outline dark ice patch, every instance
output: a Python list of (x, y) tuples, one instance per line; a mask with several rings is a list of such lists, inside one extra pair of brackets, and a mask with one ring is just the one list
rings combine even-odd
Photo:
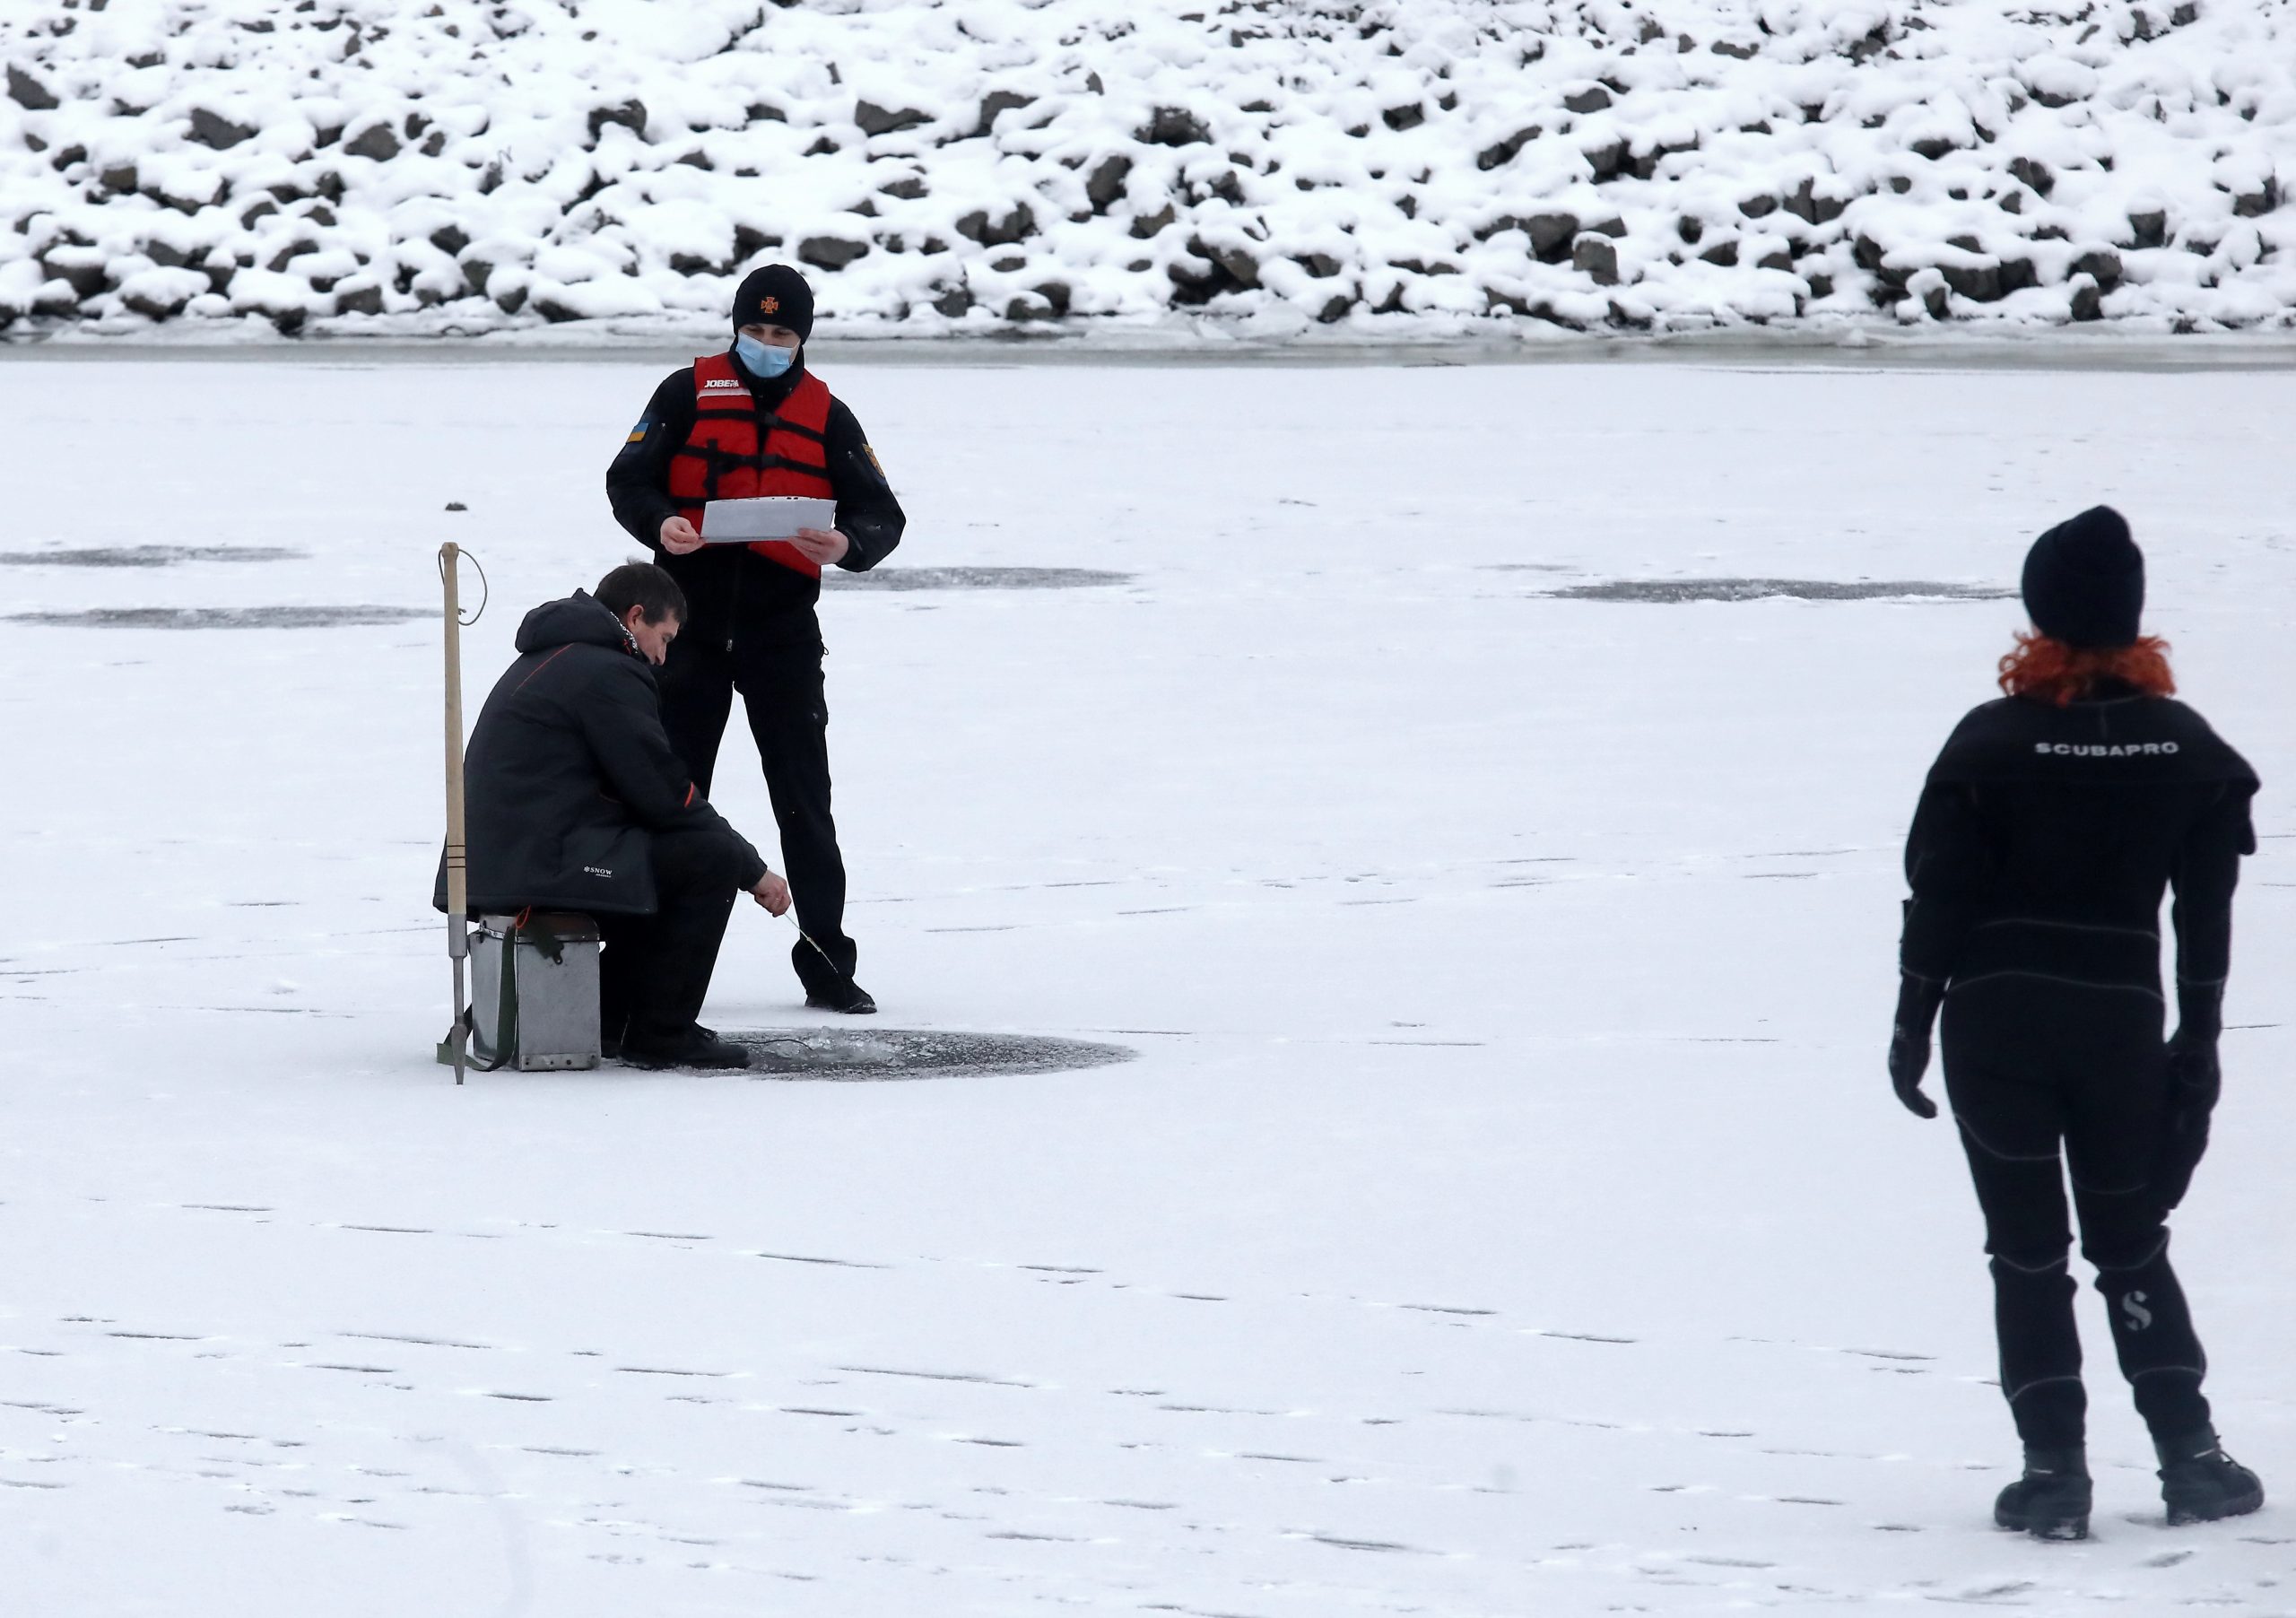
[(133, 546), (74, 548), (41, 551), (0, 552), (0, 565), (79, 567), (85, 568), (153, 568), (196, 561), (265, 562), (303, 559), (309, 553), (291, 548), (259, 546), (195, 546), (148, 544)]
[(1927, 581), (1845, 581), (1770, 578), (1705, 578), (1606, 580), (1542, 592), (1548, 598), (1665, 604), (1701, 601), (1739, 602), (1778, 597), (1825, 601), (1925, 599), (1951, 600), (1993, 600), (2014, 598), (2015, 591), (1994, 587)]
[(190, 630), (230, 629), (286, 629), (393, 624), (434, 616), (432, 609), (367, 605), (112, 608), (66, 612), (32, 612), (8, 615), (11, 622), (53, 627)]
[(1127, 572), (1091, 569), (1048, 567), (945, 567), (938, 568), (885, 568), (857, 574), (837, 569), (824, 570), (824, 582), (841, 587), (897, 590), (1009, 589), (1073, 588), (1129, 583), (1134, 576)]
[(736, 1031), (723, 1036), (750, 1051), (752, 1077), (846, 1081), (916, 1079), (978, 1074), (1058, 1072), (1129, 1061), (1136, 1053), (1126, 1047), (1043, 1036), (891, 1030), (857, 1032), (805, 1030)]

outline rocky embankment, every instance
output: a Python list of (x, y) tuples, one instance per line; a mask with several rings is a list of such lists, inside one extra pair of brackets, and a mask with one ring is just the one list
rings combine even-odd
[(960, 0), (13, 0), (0, 21), (0, 323), (13, 337), (67, 330), (441, 333), (591, 322), (577, 330), (714, 330), (739, 272), (772, 256), (811, 266), (829, 331), (920, 335), (1223, 320), (1254, 335), (1659, 330), (1867, 321), (2031, 326), (2099, 321), (2159, 332), (2290, 326), (2296, 313), (2296, 9), (2277, 0), (2100, 0), (2020, 8), (1910, 0), (1400, 0), (1373, 4)]

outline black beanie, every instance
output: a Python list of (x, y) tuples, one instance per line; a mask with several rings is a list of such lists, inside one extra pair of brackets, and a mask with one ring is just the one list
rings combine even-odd
[(2112, 508), (2098, 505), (2043, 533), (2030, 550), (2022, 573), (2022, 597), (2034, 626), (2045, 635), (2075, 648), (2107, 648), (2128, 646), (2137, 640), (2144, 591), (2144, 561), (2125, 518)]
[(813, 291), (799, 271), (787, 265), (774, 264), (752, 271), (742, 282), (733, 305), (732, 322), (735, 331), (748, 324), (778, 325), (797, 332), (801, 343), (810, 335), (814, 310)]

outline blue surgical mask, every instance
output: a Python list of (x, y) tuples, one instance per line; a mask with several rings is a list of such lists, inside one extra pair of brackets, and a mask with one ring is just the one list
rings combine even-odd
[(735, 336), (735, 351), (743, 364), (754, 375), (765, 379), (778, 378), (787, 372), (795, 361), (798, 350), (776, 346), (743, 334)]

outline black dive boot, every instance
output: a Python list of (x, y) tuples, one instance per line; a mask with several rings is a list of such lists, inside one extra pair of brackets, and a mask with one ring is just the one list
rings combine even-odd
[(1995, 1518), (1997, 1527), (2023, 1532), (2039, 1539), (2067, 1541), (2087, 1539), (2093, 1490), (2086, 1466), (2083, 1446), (2067, 1448), (2025, 1448), (2023, 1476), (2003, 1490), (1996, 1500)]
[(2169, 1526), (2176, 1526), (2254, 1513), (2264, 1502), (2264, 1492), (2257, 1474), (2227, 1457), (2213, 1430), (2205, 1428), (2176, 1440), (2156, 1440), (2156, 1452), (2161, 1463), (2159, 1472)]
[(635, 1030), (624, 1037), (621, 1048), (621, 1059), (629, 1066), (650, 1069), (676, 1068), (701, 1070), (744, 1069), (751, 1064), (748, 1049), (724, 1040), (698, 1023), (675, 1035), (646, 1034)]
[(808, 1008), (831, 1011), (848, 1014), (874, 1014), (878, 1009), (873, 997), (850, 979), (844, 979), (833, 984), (808, 988), (805, 1004)]

